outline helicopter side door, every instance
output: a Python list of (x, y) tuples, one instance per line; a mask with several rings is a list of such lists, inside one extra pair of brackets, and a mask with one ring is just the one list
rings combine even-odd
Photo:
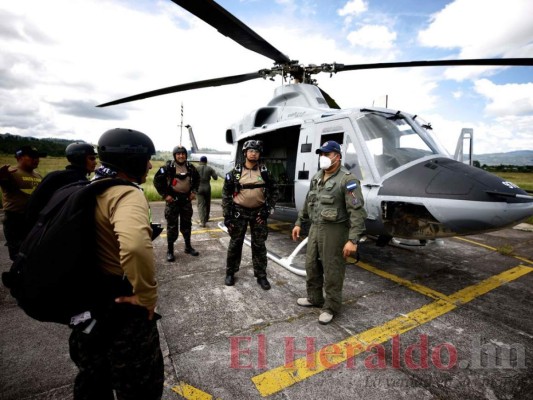
[(301, 209), (304, 203), (308, 190), (309, 190), (310, 180), (318, 169), (318, 163), (316, 155), (314, 152), (317, 146), (315, 138), (315, 125), (312, 121), (301, 125), (298, 146), (296, 156), (296, 167), (294, 183), (295, 202), (297, 210)]
[(305, 123), (301, 125), (300, 136), (298, 145), (295, 180), (295, 195), (296, 203), (298, 210), (302, 206), (309, 187), (310, 181), (319, 168), (318, 161), (318, 157), (315, 152), (323, 143), (329, 140), (333, 140), (337, 142), (341, 145), (343, 160), (343, 165), (355, 175), (361, 181), (369, 169), (368, 165), (363, 161), (359, 155), (361, 151), (353, 128), (350, 119), (344, 117), (326, 121)]

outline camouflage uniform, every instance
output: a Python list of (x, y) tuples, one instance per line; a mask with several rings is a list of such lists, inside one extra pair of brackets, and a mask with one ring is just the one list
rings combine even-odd
[(200, 183), (197, 195), (199, 219), (201, 224), (205, 226), (205, 225), (209, 219), (210, 214), (211, 196), (211, 190), (210, 179), (218, 180), (218, 177), (216, 173), (213, 168), (201, 162), (197, 168), (199, 175), (200, 179)]
[(113, 306), (113, 311), (102, 320), (98, 320), (89, 334), (83, 332), (86, 326), (74, 327), (69, 340), (71, 358), (79, 368), (79, 372), (75, 379), (74, 392), (74, 399), (100, 400), (113, 400), (113, 389), (119, 399), (159, 400), (162, 396), (164, 378), (163, 361), (156, 322), (156, 318), (148, 321), (147, 310), (140, 307), (124, 304)]
[[(311, 221), (306, 254), (306, 269), (307, 275), (306, 282), (308, 299), (313, 304), (323, 307), (324, 312), (329, 310), (333, 315), (340, 311), (342, 300), (342, 291), (345, 274), (345, 261), (343, 257), (343, 247), (349, 239), (357, 240), (363, 235), (365, 228), (364, 221), (366, 217), (360, 183), (346, 168), (341, 167), (324, 183), (324, 170), (319, 171), (312, 179), (309, 191), (302, 209), (295, 224), (299, 226), (306, 222)], [(325, 292), (324, 299), (323, 287)]]
[(164, 213), (167, 221), (167, 240), (170, 248), (178, 238), (180, 231), (182, 234), (187, 248), (190, 248), (190, 241), (191, 237), (193, 209), (190, 197), (190, 192), (197, 193), (199, 186), (199, 174), (195, 167), (190, 163), (186, 161), (186, 166), (191, 189), (189, 193), (178, 193), (173, 190), (171, 186), (176, 174), (176, 162), (172, 161), (167, 161), (166, 166), (159, 169), (154, 176), (154, 185), (159, 194), (164, 198), (169, 195), (174, 198), (174, 202), (167, 202)]
[[(278, 189), (269, 172), (261, 165), (254, 167), (261, 170), (261, 181), (257, 187), (262, 187), (262, 195), (264, 203), (261, 207), (249, 208), (235, 204), (234, 199), (241, 190), (251, 190), (248, 185), (243, 186), (238, 182), (242, 179), (241, 172), (244, 166), (238, 165), (227, 174), (224, 182), (222, 202), (223, 213), (226, 225), (231, 225), (229, 231), (231, 238), (228, 248), (226, 270), (226, 275), (232, 275), (238, 271), (240, 267), (244, 239), (248, 224), (250, 225), (251, 237), (252, 259), (255, 278), (266, 278), (267, 259), (265, 242), (268, 236), (268, 227), (266, 221), (272, 210), (278, 197)], [(264, 223), (258, 223), (256, 219), (260, 215)]]

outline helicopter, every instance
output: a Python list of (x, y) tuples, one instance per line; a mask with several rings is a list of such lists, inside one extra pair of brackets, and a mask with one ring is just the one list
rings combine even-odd
[(212, 0), (171, 0), (244, 47), (274, 61), (274, 66), (253, 72), (181, 84), (138, 94), (98, 105), (104, 107), (182, 91), (235, 84), (258, 78), (267, 79), (281, 78), (290, 82), (275, 89), (273, 97), (266, 105), (250, 112), (225, 131), (226, 142), (232, 145), (231, 161), (225, 165), (226, 172), (241, 161), (243, 143), (251, 139), (264, 141), (264, 153), (260, 156), (280, 186), (280, 195), (275, 212), (276, 219), (294, 221), (305, 200), (311, 179), (319, 168), (315, 150), (330, 139), (341, 144), (343, 165), (360, 180), (368, 217), (365, 222), (367, 234), (376, 237), (379, 245), (386, 245), (393, 237), (423, 243), (441, 238), (469, 235), (497, 230), (514, 225), (533, 215), (533, 196), (513, 184), (485, 171), (452, 158), (432, 134), (430, 125), (416, 115), (400, 110), (378, 107), (340, 108), (333, 98), (319, 87), (314, 76), (320, 73), (331, 74), (368, 69), (403, 68), (446, 66), (533, 66), (533, 58), (510, 58), (414, 61), (348, 65), (333, 63), (303, 65), (282, 53), (229, 12)]
[(200, 150), (195, 137), (192, 126), (188, 125), (185, 125), (188, 131), (189, 135), (189, 139), (191, 144), (191, 148), (189, 154), (192, 161), (199, 162), (203, 155), (207, 157), (210, 165), (221, 178), (224, 178), (228, 168), (229, 164), (232, 159), (231, 152), (224, 151), (206, 150)]

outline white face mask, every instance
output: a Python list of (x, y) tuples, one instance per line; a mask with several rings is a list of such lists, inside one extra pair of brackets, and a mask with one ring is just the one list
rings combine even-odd
[(332, 163), (331, 159), (328, 157), (324, 156), (320, 156), (319, 159), (319, 164), (320, 168), (325, 170), (331, 167)]

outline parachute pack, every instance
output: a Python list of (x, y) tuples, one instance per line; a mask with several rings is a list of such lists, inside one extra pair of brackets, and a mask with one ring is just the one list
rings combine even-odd
[(112, 186), (119, 185), (134, 185), (128, 181), (114, 178), (91, 181), (81, 181), (70, 184), (56, 191), (45, 207), (40, 213), (38, 221), (33, 227), (22, 244), (18, 255), (8, 272), (2, 273), (2, 280), (25, 313), (31, 317), (40, 321), (69, 324), (73, 316), (89, 311), (93, 313), (111, 300), (105, 288), (109, 285), (108, 279), (97, 266), (94, 212), (96, 203), (96, 196)]

